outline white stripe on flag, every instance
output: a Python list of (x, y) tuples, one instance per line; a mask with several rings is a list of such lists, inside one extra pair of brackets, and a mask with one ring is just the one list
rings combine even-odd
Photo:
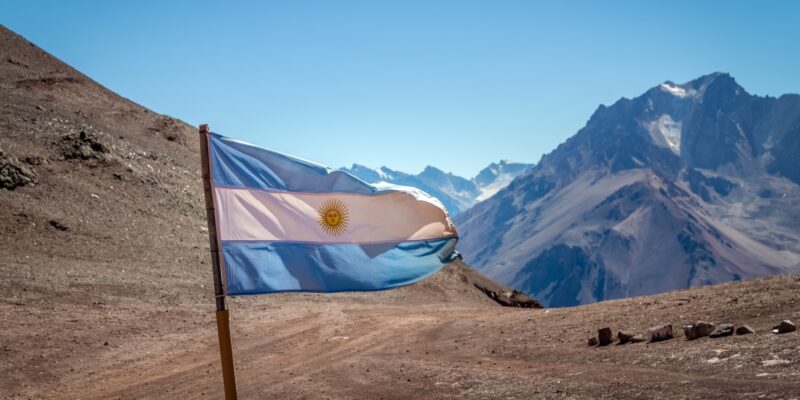
[[(455, 229), (450, 222), (444, 210), (429, 202), (416, 199), (412, 194), (401, 192), (392, 192), (376, 195), (337, 193), (311, 193), (268, 191), (244, 188), (214, 187), (221, 241), (283, 241), (321, 243), (373, 243), (436, 239), (456, 235)], [(320, 213), (326, 206), (337, 210), (340, 219), (346, 219), (346, 229), (336, 231), (344, 224), (334, 225), (323, 222)], [(337, 222), (335, 215), (330, 222)]]

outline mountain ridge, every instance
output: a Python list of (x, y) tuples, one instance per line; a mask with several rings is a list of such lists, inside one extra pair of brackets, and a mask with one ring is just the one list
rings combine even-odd
[(439, 199), (451, 215), (456, 215), (472, 206), (476, 203), (485, 200), (504, 187), (514, 178), (532, 167), (532, 164), (528, 164), (501, 160), (482, 169), (475, 177), (468, 179), (459, 176), (429, 165), (416, 175), (393, 170), (385, 166), (374, 168), (355, 163), (349, 168), (343, 166), (340, 170), (347, 172), (369, 183), (385, 182), (399, 185), (416, 187)]

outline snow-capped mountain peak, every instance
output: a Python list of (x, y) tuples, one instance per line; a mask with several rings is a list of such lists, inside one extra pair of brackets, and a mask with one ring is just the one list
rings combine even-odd
[(392, 170), (386, 167), (371, 168), (358, 164), (353, 164), (351, 168), (340, 168), (344, 171), (350, 173), (363, 180), (370, 183), (383, 182), (406, 186), (416, 187), (439, 199), (453, 216), (478, 203), (490, 197), (499, 190), (505, 187), (516, 177), (528, 170), (533, 165), (503, 160), (497, 163), (493, 163), (482, 170), (474, 178), (468, 179), (446, 172), (432, 166), (428, 166), (420, 173), (415, 175)]

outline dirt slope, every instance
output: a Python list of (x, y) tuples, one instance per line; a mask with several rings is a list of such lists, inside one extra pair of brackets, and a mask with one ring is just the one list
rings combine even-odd
[[(177, 398), (221, 398), (208, 254), (194, 129), (175, 119), (159, 115), (114, 94), (0, 26), (0, 226), (3, 241), (0, 276), (0, 398), (26, 399)], [(419, 398), (654, 397), (660, 394), (715, 397), (746, 396), (786, 397), (800, 391), (800, 357), (796, 352), (799, 334), (774, 336), (765, 332), (774, 321), (785, 318), (799, 319), (800, 282), (791, 276), (569, 309), (537, 310), (498, 307), (476, 284), (501, 294), (506, 291), (458, 263), (420, 284), (389, 292), (360, 294), (264, 296), (231, 300), (234, 344), (241, 398)], [(604, 324), (640, 330), (659, 321), (687, 322), (696, 318), (751, 323), (759, 333), (746, 337), (588, 349), (584, 344), (589, 331)]]

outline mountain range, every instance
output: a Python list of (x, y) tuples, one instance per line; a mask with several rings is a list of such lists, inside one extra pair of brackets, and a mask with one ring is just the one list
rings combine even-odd
[(667, 80), (633, 99), (622, 98), (609, 107), (601, 105), (582, 129), (493, 196), (454, 217), (462, 237), (459, 248), (467, 261), (486, 275), (534, 296), (547, 306), (568, 306), (768, 275), (800, 271), (800, 139), (800, 95), (788, 94), (776, 98), (751, 95), (727, 73), (714, 73), (681, 85)]
[(416, 187), (439, 199), (452, 215), (456, 215), (472, 206), (478, 202), (490, 197), (510, 183), (513, 179), (531, 168), (532, 164), (520, 163), (504, 160), (491, 164), (479, 172), (474, 178), (467, 179), (428, 165), (421, 173), (415, 175), (390, 169), (384, 166), (379, 168), (371, 168), (358, 164), (354, 164), (349, 168), (344, 167), (340, 169), (349, 173), (369, 183), (384, 182), (400, 185)]

